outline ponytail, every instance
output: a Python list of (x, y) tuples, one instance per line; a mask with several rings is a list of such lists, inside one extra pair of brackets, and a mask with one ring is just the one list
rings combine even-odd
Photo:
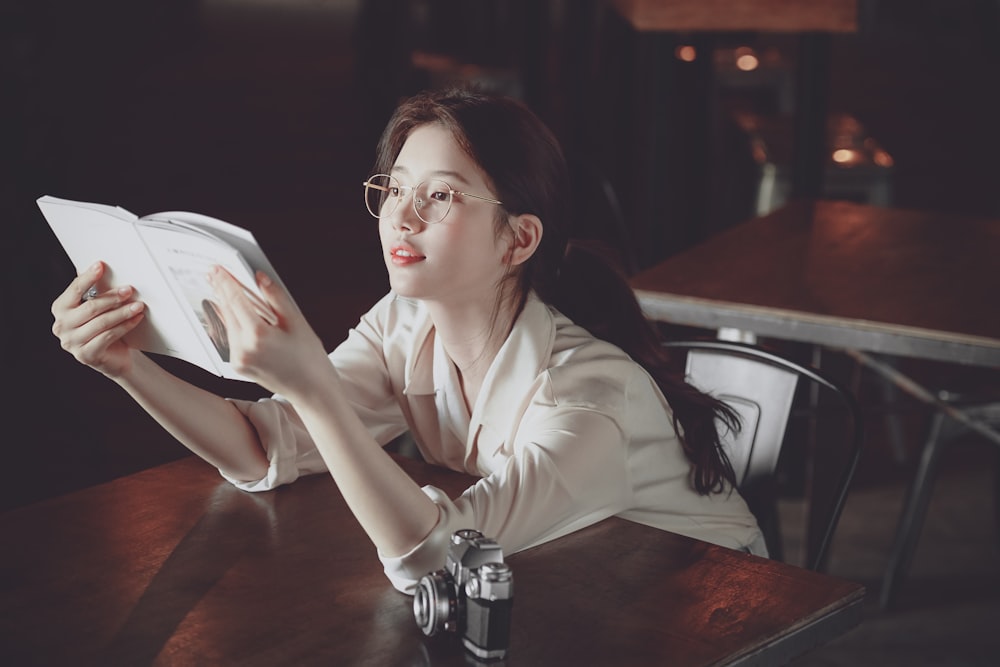
[(697, 492), (704, 495), (724, 491), (726, 482), (736, 487), (735, 473), (720, 441), (718, 422), (736, 432), (739, 428), (739, 416), (725, 403), (697, 389), (685, 381), (681, 371), (675, 367), (657, 329), (644, 315), (624, 274), (604, 258), (594, 246), (578, 241), (571, 241), (551, 293), (538, 295), (593, 335), (622, 349), (650, 374), (672, 408), (674, 427), (686, 456), (692, 464), (691, 481)]

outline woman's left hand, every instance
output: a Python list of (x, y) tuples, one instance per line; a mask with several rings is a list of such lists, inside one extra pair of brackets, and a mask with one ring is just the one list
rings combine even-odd
[(262, 314), (259, 307), (253, 303), (241, 284), (224, 268), (216, 266), (209, 275), (225, 323), (230, 351), (230, 363), (236, 371), (271, 391), (291, 398), (315, 390), (317, 383), (322, 382), (323, 370), (329, 371), (329, 359), (320, 339), (286, 291), (262, 272), (257, 273), (257, 284), (267, 303), (276, 316), (277, 322), (272, 324)]

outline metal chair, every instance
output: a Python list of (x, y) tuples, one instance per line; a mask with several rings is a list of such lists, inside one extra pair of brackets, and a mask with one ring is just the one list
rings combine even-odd
[[(840, 464), (826, 469), (839, 468), (840, 474), (822, 484), (814, 474), (809, 489), (809, 517), (806, 545), (806, 567), (818, 571), (824, 568), (830, 544), (844, 505), (860, 456), (863, 437), (863, 426), (860, 410), (852, 393), (817, 368), (798, 363), (758, 346), (718, 340), (686, 340), (664, 342), (669, 351), (686, 351), (685, 374), (691, 384), (725, 402), (739, 415), (742, 426), (739, 433), (725, 432), (722, 439), (736, 475), (738, 489), (757, 518), (765, 537), (772, 558), (783, 560), (777, 508), (777, 484), (775, 475), (800, 378), (808, 380), (811, 387), (836, 397), (849, 424), (844, 438), (833, 441), (833, 452), (825, 452), (827, 460), (833, 453), (841, 460)], [(827, 496), (827, 503), (820, 502), (821, 495)], [(823, 446), (832, 441), (822, 438)]]

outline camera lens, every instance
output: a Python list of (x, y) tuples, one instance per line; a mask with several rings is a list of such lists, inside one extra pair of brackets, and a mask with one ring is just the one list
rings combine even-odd
[(419, 580), (413, 601), (413, 610), (416, 623), (423, 633), (428, 636), (434, 635), (442, 629), (452, 631), (456, 630), (457, 612), (457, 600), (449, 584), (450, 576), (444, 570), (426, 575)]

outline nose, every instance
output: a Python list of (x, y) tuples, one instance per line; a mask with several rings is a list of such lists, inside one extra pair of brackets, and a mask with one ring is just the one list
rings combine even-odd
[(418, 206), (422, 205), (417, 199), (417, 195), (413, 189), (408, 192), (404, 193), (400, 201), (391, 215), (391, 222), (394, 229), (400, 230), (404, 229), (413, 232), (419, 231), (425, 223), (420, 219), (416, 212)]

